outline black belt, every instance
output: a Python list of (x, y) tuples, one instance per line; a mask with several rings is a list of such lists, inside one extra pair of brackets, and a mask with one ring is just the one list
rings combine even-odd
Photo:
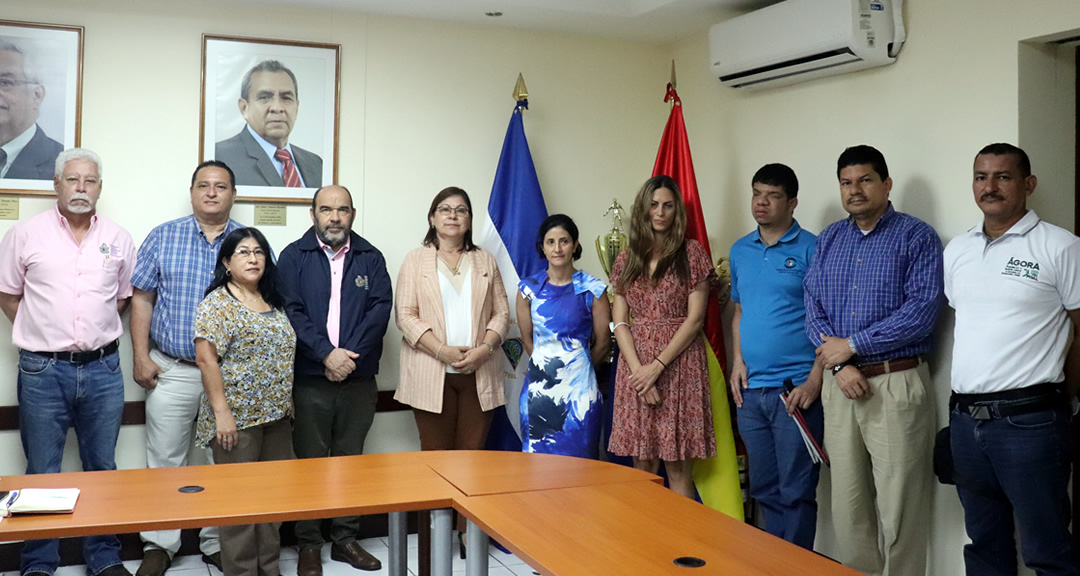
[(81, 364), (93, 361), (98, 360), (114, 353), (118, 351), (118, 339), (99, 349), (88, 351), (39, 352), (35, 351), (30, 353), (46, 357), (59, 361), (69, 362), (73, 364)]
[(952, 393), (949, 405), (970, 414), (974, 419), (985, 420), (1060, 408), (1067, 406), (1067, 397), (1062, 383), (1042, 383), (1018, 389), (982, 394), (966, 394)]

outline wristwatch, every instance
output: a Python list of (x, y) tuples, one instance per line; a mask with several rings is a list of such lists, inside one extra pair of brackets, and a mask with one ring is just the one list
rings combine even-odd
[(830, 370), (834, 376), (840, 372), (844, 367), (851, 365), (856, 365), (851, 359), (847, 361), (836, 365)]

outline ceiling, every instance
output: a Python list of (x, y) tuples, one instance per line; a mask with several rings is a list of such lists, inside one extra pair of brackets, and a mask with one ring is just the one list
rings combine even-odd
[[(739, 13), (776, 3), (779, 0), (231, 0), (238, 3), (279, 4), (311, 8), (358, 12), (535, 30), (562, 32), (658, 43), (669, 43), (706, 29), (711, 25)], [(502, 12), (498, 17), (486, 16), (487, 12)]]

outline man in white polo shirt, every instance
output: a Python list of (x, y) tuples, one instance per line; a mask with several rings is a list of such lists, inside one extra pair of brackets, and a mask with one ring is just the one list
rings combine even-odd
[(965, 526), (972, 543), (964, 547), (967, 576), (1017, 575), (1014, 532), (1018, 528), (1024, 562), (1041, 576), (1078, 576), (1069, 528), (1070, 397), (1076, 392), (1080, 347), (1068, 343), (1080, 322), (1080, 240), (1070, 232), (1040, 220), (1025, 204), (1038, 185), (1025, 152), (1011, 144), (990, 144), (975, 157), (973, 188), (975, 201), (985, 216), (982, 223), (950, 242), (944, 253), (945, 294), (956, 313), (950, 424), (955, 483), (965, 512)]

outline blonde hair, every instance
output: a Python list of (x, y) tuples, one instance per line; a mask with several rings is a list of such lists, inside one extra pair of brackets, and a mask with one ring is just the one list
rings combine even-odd
[(654, 246), (657, 240), (651, 221), (650, 212), (654, 192), (659, 189), (666, 188), (672, 192), (675, 202), (675, 212), (672, 224), (668, 232), (661, 240), (658, 263), (650, 279), (654, 283), (659, 282), (669, 269), (673, 269), (681, 282), (688, 282), (690, 276), (685, 237), (687, 222), (687, 214), (678, 185), (670, 176), (658, 175), (647, 180), (638, 193), (634, 202), (631, 217), (629, 239), (623, 271), (615, 287), (615, 293), (625, 294), (631, 285), (640, 278), (648, 277), (648, 268), (654, 252)]

